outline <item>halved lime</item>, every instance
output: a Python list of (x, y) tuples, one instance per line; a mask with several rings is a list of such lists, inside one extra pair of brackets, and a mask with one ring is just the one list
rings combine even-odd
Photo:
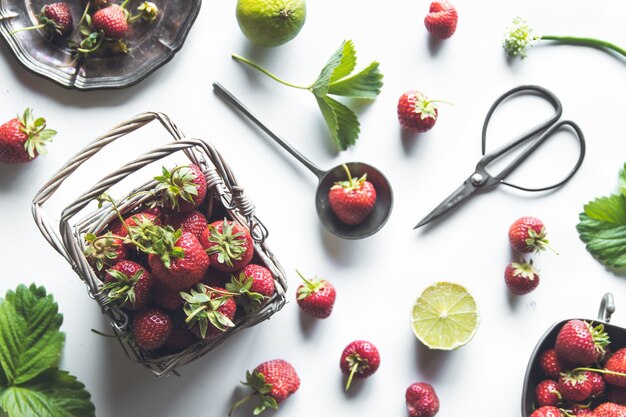
[(478, 329), (480, 317), (477, 305), (474, 299), (463, 286), (449, 282), (438, 282), (426, 288), (413, 305), (411, 317), (411, 325), (417, 338), (430, 349), (449, 350), (457, 349), (470, 341)]

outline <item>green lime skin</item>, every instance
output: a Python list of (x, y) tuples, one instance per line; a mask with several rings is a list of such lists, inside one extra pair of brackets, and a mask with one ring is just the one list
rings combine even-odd
[(236, 15), (239, 26), (245, 36), (255, 45), (266, 47), (273, 47), (281, 45), (293, 39), (300, 31), (306, 21), (306, 6), (304, 0), (238, 0), (236, 8)]

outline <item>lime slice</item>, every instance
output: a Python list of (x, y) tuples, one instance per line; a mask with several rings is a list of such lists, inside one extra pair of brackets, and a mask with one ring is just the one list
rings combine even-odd
[(448, 350), (456, 349), (468, 343), (473, 337), (479, 325), (480, 318), (478, 308), (474, 299), (463, 286), (448, 282), (438, 282), (425, 289), (418, 299), (414, 303), (411, 316), (411, 325), (416, 336), (421, 342), (431, 349)]

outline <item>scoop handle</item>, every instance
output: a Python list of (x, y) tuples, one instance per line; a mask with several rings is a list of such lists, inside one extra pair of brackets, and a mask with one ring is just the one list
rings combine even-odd
[(615, 306), (613, 296), (611, 293), (607, 292), (604, 295), (601, 302), (598, 314), (598, 321), (602, 321), (606, 323), (609, 323), (612, 315), (615, 311)]

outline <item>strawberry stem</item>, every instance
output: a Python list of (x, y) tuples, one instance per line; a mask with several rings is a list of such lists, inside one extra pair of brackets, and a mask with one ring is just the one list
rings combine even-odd
[(354, 376), (359, 368), (360, 364), (358, 361), (355, 361), (353, 365), (352, 365), (350, 369), (350, 373), (346, 384), (345, 391), (348, 391), (350, 387)]
[(612, 371), (605, 369), (592, 368), (584, 367), (578, 367), (580, 368), (576, 368), (571, 372), (586, 371), (596, 372), (599, 373), (613, 375), (622, 377), (626, 377), (626, 373), (623, 373)]
[(298, 274), (303, 281), (309, 286), (307, 287), (313, 288), (316, 286), (308, 279), (303, 276), (303, 274), (301, 274), (299, 270), (296, 269), (297, 274)]
[(250, 394), (238, 401), (234, 404), (233, 405), (229, 411), (228, 416), (230, 417), (235, 410), (242, 405), (254, 397), (255, 397), (256, 394)]
[(15, 31), (10, 32), (10, 35), (13, 35), (19, 32), (27, 31), (45, 28), (47, 25), (45, 24), (41, 24), (39, 25), (28, 27), (26, 27), (14, 30)]
[(248, 65), (260, 71), (271, 78), (280, 83), (287, 86), (299, 89), (310, 90), (312, 86), (301, 86), (290, 83), (281, 79), (275, 75), (271, 73), (257, 64), (241, 56), (236, 54), (231, 54), (232, 58)]

